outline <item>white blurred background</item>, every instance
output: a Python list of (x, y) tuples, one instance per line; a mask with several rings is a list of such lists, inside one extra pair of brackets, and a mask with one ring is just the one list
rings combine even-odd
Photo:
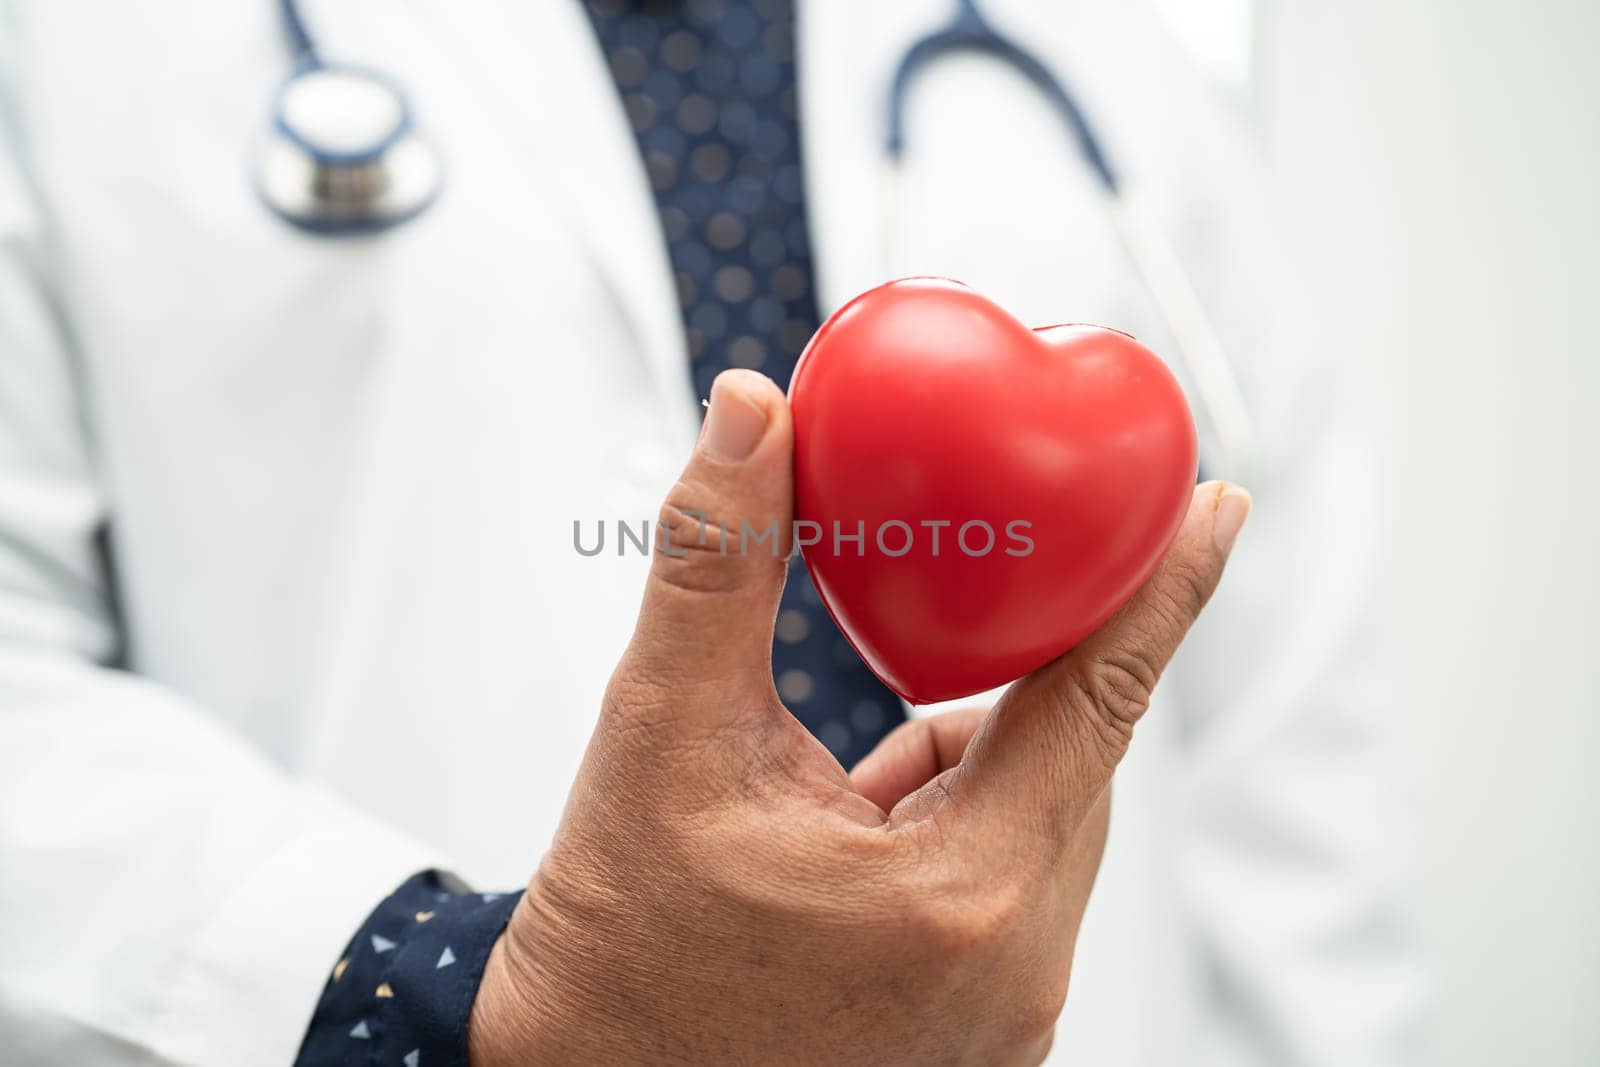
[(1415, 837), (1409, 880), (1416, 919), (1433, 969), (1428, 1051), (1429, 1067), (1574, 1066), (1600, 1064), (1600, 648), (1596, 469), (1600, 363), (1600, 5), (1590, 0), (1348, 0), (1344, 2), (1211, 0), (1172, 2), (1174, 26), (1221, 79), (1232, 80), (1261, 131), (1277, 210), (1329, 349), (1350, 362), (1356, 407), (1367, 417), (1386, 462), (1383, 491), (1388, 503), (1386, 610), (1399, 693), (1402, 800)]
[(1260, 133), (1273, 205), (1326, 347), (1350, 365), (1351, 397), (1378, 445), (1386, 520), (1383, 621), (1397, 684), (1398, 821), (1410, 842), (1406, 887), (1430, 972), (1425, 1067), (1596, 1067), (1600, 1061), (1600, 509), (1594, 502), (1600, 441), (1600, 29), (1600, 0), (1159, 0), (1174, 31)]

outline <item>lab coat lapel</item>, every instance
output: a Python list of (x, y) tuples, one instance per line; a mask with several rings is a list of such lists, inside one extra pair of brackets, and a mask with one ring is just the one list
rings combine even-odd
[(889, 88), (896, 65), (915, 39), (950, 18), (952, 5), (945, 0), (906, 0), (891, 4), (865, 4), (855, 0), (799, 0), (797, 11), (799, 80), (809, 216), (816, 247), (813, 254), (824, 314), (906, 266), (892, 261), (890, 237), (894, 219), (892, 175), (884, 149)]
[(504, 112), (506, 137), (521, 141), (536, 163), (530, 168), (569, 209), (564, 214), (613, 293), (668, 410), (693, 411), (687, 366), (688, 355), (671, 269), (652, 194), (627, 118), (584, 10), (578, 0), (474, 4), (471, 19), (462, 18), (459, 7), (436, 0), (435, 29), (456, 37), (448, 45), (474, 68), (467, 74), (481, 81), (492, 104)]

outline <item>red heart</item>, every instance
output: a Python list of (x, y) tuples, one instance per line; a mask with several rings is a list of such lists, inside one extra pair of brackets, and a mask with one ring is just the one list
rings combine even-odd
[(890, 282), (853, 299), (826, 321), (801, 356), (789, 390), (794, 422), (797, 539), (823, 602), (855, 650), (887, 685), (914, 704), (968, 696), (1016, 679), (1062, 654), (1107, 620), (1148, 579), (1178, 531), (1196, 482), (1197, 446), (1193, 421), (1178, 383), (1159, 358), (1126, 334), (1092, 325), (1059, 325), (1030, 330), (998, 306), (958, 282), (920, 278)]

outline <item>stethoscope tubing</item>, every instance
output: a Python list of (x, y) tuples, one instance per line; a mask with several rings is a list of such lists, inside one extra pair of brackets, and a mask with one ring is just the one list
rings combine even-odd
[(973, 0), (958, 0), (954, 20), (911, 44), (892, 78), (887, 105), (885, 149), (889, 160), (889, 236), (892, 270), (903, 273), (909, 264), (896, 261), (908, 244), (903, 162), (907, 150), (906, 115), (913, 81), (939, 59), (960, 51), (988, 55), (1017, 70), (1049, 101), (1105, 195), (1108, 213), (1123, 247), (1175, 343), (1216, 438), (1222, 461), (1221, 472), (1248, 485), (1256, 471), (1258, 447), (1254, 425), (1234, 368), (1186, 268), (1162, 229), (1124, 182), (1083, 108), (1061, 79), (1037, 56), (995, 30)]
[(307, 65), (320, 67), (321, 63), (314, 41), (302, 16), (297, 0), (277, 0), (281, 23), (297, 66)]
[[(273, 95), (269, 128), (255, 159), (257, 188), (267, 209), (302, 231), (323, 238), (367, 236), (393, 229), (419, 216), (431, 205), (441, 188), (443, 168), (437, 152), (417, 133), (408, 94), (400, 83), (380, 70), (340, 63), (332, 64), (323, 59), (296, 0), (276, 0), (281, 23), (294, 64)], [(304, 135), (289, 119), (288, 95), (327, 75), (380, 87), (397, 106), (393, 124), (352, 147), (331, 146)], [(342, 188), (347, 197), (340, 203), (328, 191)], [(359, 191), (360, 197), (348, 197), (350, 190)]]

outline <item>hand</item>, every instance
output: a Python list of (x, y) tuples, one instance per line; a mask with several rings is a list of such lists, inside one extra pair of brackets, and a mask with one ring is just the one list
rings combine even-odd
[[(1107, 786), (1164, 666), (1217, 583), (1249, 497), (1217, 483), (1200, 486), (1179, 537), (1155, 575), (1119, 614), (1074, 650), (1014, 685), (987, 718), (969, 711), (902, 727), (849, 776), (779, 703), (770, 671), (770, 646), (789, 542), (720, 554), (717, 520), (790, 530), (792, 428), (783, 394), (758, 374), (731, 371), (718, 379), (701, 443), (661, 512), (674, 554), (657, 550), (634, 637), (615, 673), (557, 836), (490, 960), (470, 1020), (473, 1063), (1036, 1063), (1044, 1057), (1065, 997), (1075, 938), (1104, 843)], [(703, 546), (697, 512), (710, 527)]]

